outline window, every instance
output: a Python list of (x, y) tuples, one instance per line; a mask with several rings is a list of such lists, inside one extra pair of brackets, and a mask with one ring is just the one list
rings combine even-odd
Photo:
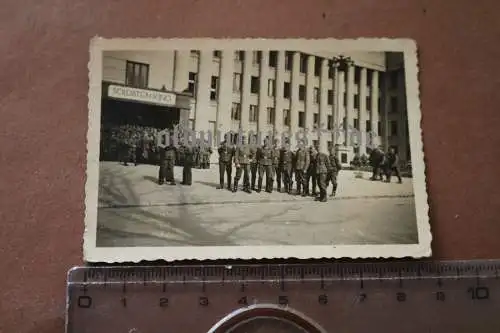
[(328, 77), (329, 79), (333, 79), (334, 78), (335, 70), (333, 67), (329, 67), (328, 70)]
[(379, 120), (377, 123), (377, 134), (378, 136), (382, 136), (382, 128), (381, 123)]
[(359, 109), (360, 99), (360, 98), (359, 94), (355, 94), (354, 97), (354, 107), (355, 109)]
[(197, 50), (191, 50), (190, 53), (191, 56), (198, 57), (199, 55), (199, 51)]
[(268, 107), (267, 110), (267, 123), (270, 124), (274, 124), (275, 120), (275, 109), (272, 107)]
[(341, 162), (342, 164), (346, 164), (347, 162), (347, 153), (342, 153), (341, 156)]
[(329, 151), (330, 150), (333, 148), (333, 142), (331, 141), (327, 141), (327, 145)]
[(317, 104), (320, 102), (320, 92), (319, 88), (315, 87), (313, 90), (313, 102)]
[(239, 73), (234, 73), (233, 78), (233, 92), (241, 92), (242, 79), (242, 75)]
[(219, 59), (221, 58), (221, 54), (222, 54), (220, 50), (215, 50), (217, 51), (213, 51), (213, 56), (214, 58)]
[(284, 85), (283, 96), (285, 99), (289, 99), (291, 95), (291, 86), (290, 82), (284, 82)]
[(328, 115), (327, 118), (327, 128), (328, 130), (332, 130), (333, 128), (333, 117), (332, 115)]
[(253, 51), (252, 54), (252, 63), (255, 64), (260, 64), (261, 56), (261, 55), (260, 51)]
[(373, 72), (372, 70), (367, 70), (367, 80), (366, 82), (367, 86), (372, 86)]
[(149, 65), (147, 64), (135, 62), (127, 61), (126, 64), (126, 85), (139, 88), (148, 88), (149, 70)]
[(304, 101), (305, 99), (306, 93), (306, 89), (305, 85), (299, 85), (299, 99), (300, 101)]
[(268, 96), (272, 97), (275, 96), (275, 80), (273, 79), (269, 79), (268, 82)]
[(398, 71), (392, 71), (390, 75), (390, 81), (391, 89), (397, 89), (398, 85)]
[(286, 51), (285, 56), (285, 70), (290, 71), (292, 70), (293, 66), (293, 52), (289, 51)]
[(331, 90), (328, 90), (328, 97), (327, 99), (328, 105), (333, 105), (333, 90), (329, 89)]
[(391, 136), (397, 136), (398, 134), (397, 121), (391, 121), (390, 124), (390, 132)]
[(366, 125), (366, 132), (371, 132), (372, 128), (371, 130), (371, 124), (370, 120), (366, 120), (365, 127)]
[(196, 87), (197, 77), (197, 73), (193, 72), (189, 72), (188, 77), (188, 92), (192, 94), (193, 96), (196, 92)]
[(235, 51), (235, 60), (238, 61), (244, 61), (244, 55), (245, 55), (244, 51)]
[(258, 94), (259, 92), (260, 83), (259, 81), (259, 77), (253, 76), (251, 78), (251, 83), (250, 92), (253, 94)]
[(347, 122), (347, 118), (345, 117), (343, 117), (342, 123), (342, 127), (344, 130), (347, 129), (347, 124), (348, 126)]
[(343, 95), (343, 104), (345, 108), (347, 105), (348, 97), (347, 92), (344, 92)]
[(240, 120), (241, 118), (241, 104), (239, 103), (232, 103), (231, 115), (231, 119), (234, 120)]
[(314, 75), (316, 76), (320, 76), (321, 74), (322, 59), (317, 57), (315, 60), (314, 69)]
[(313, 116), (313, 125), (317, 127), (319, 126), (319, 115), (318, 113), (314, 113)]
[(398, 98), (396, 96), (392, 96), (391, 99), (391, 105), (390, 112), (392, 113), (394, 113), (398, 112)]
[(304, 54), (301, 54), (300, 57), (300, 72), (303, 73), (307, 73), (307, 64), (308, 56)]
[(299, 111), (298, 116), (298, 127), (300, 128), (304, 128), (305, 126), (305, 112), (303, 111)]
[(380, 115), (382, 108), (382, 99), (379, 95), (378, 102), (378, 112)]
[(355, 118), (354, 120), (353, 118), (354, 123), (353, 125), (354, 129), (359, 130), (359, 120)]
[(290, 126), (290, 110), (288, 109), (284, 109), (283, 112), (283, 124), (286, 126)]
[(258, 118), (258, 110), (257, 105), (250, 105), (249, 112), (249, 121), (252, 122), (257, 122)]
[(270, 51), (269, 56), (269, 66), (275, 68), (277, 67), (278, 55), (278, 51)]
[(191, 130), (194, 130), (195, 126), (194, 120), (193, 119), (189, 119), (188, 121), (188, 125)]
[(361, 68), (356, 66), (355, 68), (354, 75), (354, 82), (355, 84), (359, 84), (360, 83), (361, 69)]
[(219, 78), (216, 76), (212, 76), (211, 79), (210, 96), (210, 100), (214, 101), (217, 100), (218, 92), (218, 82)]
[(365, 106), (366, 104), (366, 110), (369, 111), (371, 110), (371, 96), (369, 95), (366, 96), (366, 101)]

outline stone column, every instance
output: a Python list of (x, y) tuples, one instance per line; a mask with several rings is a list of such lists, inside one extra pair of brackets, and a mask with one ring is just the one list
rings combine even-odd
[(220, 70), (218, 103), (216, 117), (216, 126), (218, 133), (214, 133), (215, 138), (217, 145), (219, 139), (223, 140), (225, 134), (231, 129), (231, 113), (233, 97), (233, 86), (232, 88), (234, 72), (234, 50), (223, 50), (221, 55)]
[(388, 95), (389, 91), (387, 82), (388, 80), (387, 72), (383, 73), (382, 86), (382, 99), (381, 103), (382, 107), (381, 113), (383, 118), (382, 123), (383, 121), (383, 147), (386, 151), (389, 147), (389, 117), (388, 113), (390, 105), (390, 99)]
[(296, 135), (299, 129), (298, 124), (299, 111), (301, 111), (299, 105), (299, 89), (300, 67), (300, 52), (293, 52), (293, 60), (291, 78), (291, 89), (290, 126), (291, 138), (290, 143), (293, 150), (296, 146)]
[[(326, 148), (328, 140), (332, 137), (328, 132), (327, 122), (328, 120), (327, 109), (328, 111), (328, 92), (331, 87), (329, 77), (329, 63), (328, 59), (322, 59), (321, 65), (320, 78), (320, 92), (319, 115), (319, 139), (320, 149)], [(335, 101), (333, 101), (332, 109), (334, 110), (335, 105)]]
[(346, 114), (345, 110), (346, 108), (344, 105), (344, 92), (346, 91), (345, 78), (345, 72), (337, 69), (336, 72), (336, 78), (338, 91), (337, 98), (333, 100), (334, 104), (333, 107), (336, 108), (336, 118), (334, 118), (334, 131), (336, 131), (334, 134), (336, 138), (336, 144), (340, 144), (345, 145), (345, 133), (343, 127), (343, 120)]
[(281, 135), (284, 129), (283, 117), (284, 103), (283, 91), (284, 87), (285, 59), (285, 51), (277, 51), (277, 60), (275, 88), (275, 94), (274, 98), (275, 104), (275, 122), (274, 127), (281, 141)]
[(213, 51), (200, 51), (198, 70), (198, 75), (196, 93), (195, 122), (195, 130), (198, 134), (201, 131), (207, 131), (209, 126), (208, 121), (208, 112), (210, 105), (210, 88), (212, 72), (213, 55)]
[(367, 68), (361, 68), (359, 88), (359, 111), (358, 109), (359, 135), (358, 137), (359, 141), (359, 152), (360, 156), (366, 154), (367, 140), (366, 126), (367, 114), (366, 106), (367, 88)]
[(307, 64), (305, 86), (306, 86), (305, 107), (305, 127), (308, 134), (307, 137), (309, 143), (316, 138), (317, 133), (314, 129), (314, 124), (313, 120), (314, 118), (314, 114), (317, 109), (314, 102), (314, 78), (315, 56), (307, 55)]
[(258, 100), (258, 115), (257, 130), (260, 135), (262, 140), (268, 135), (267, 128), (267, 109), (268, 91), (269, 69), (269, 51), (261, 51), (260, 68), (259, 74), (260, 78), (260, 86)]
[(355, 84), (354, 80), (355, 72), (355, 66), (349, 66), (347, 70), (347, 76), (346, 97), (347, 99), (345, 111), (346, 122), (345, 137), (345, 142), (344, 140), (346, 146), (352, 146), (352, 142), (351, 138), (352, 132), (354, 107), (354, 94)]
[(174, 69), (173, 90), (176, 92), (182, 92), (188, 88), (189, 69), (190, 57), (190, 50), (186, 51), (182, 50), (183, 51), (174, 51), (175, 62)]
[(243, 132), (243, 134), (248, 140), (249, 122), (250, 97), (251, 95), (251, 83), (252, 61), (252, 51), (244, 51), (243, 67), (242, 78), (241, 101), (241, 118), (240, 127)]
[(378, 135), (378, 126), (379, 116), (378, 112), (379, 104), (378, 106), (379, 92), (379, 72), (375, 70), (372, 72), (371, 93), (371, 97), (370, 120), (372, 132), (371, 135), (372, 141), (372, 145), (377, 146), (380, 144), (380, 139)]

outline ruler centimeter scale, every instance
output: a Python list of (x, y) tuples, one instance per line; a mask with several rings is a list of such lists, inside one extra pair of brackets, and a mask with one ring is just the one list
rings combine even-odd
[(424, 332), (451, 333), (472, 332), (477, 333), (500, 332), (500, 261), (456, 261), (452, 262), (423, 262), (307, 264), (208, 266), (183, 266), (77, 267), (68, 272), (67, 333), (142, 333), (187, 332), (191, 333), (312, 332), (339, 332), (360, 333), (364, 332), (411, 333)]

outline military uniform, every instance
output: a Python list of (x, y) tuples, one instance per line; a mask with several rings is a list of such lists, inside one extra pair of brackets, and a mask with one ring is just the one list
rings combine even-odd
[(319, 191), (320, 191), (319, 197), (316, 199), (322, 202), (327, 202), (327, 188), (328, 182), (327, 184), (328, 171), (332, 169), (330, 162), (329, 156), (323, 153), (318, 153), (316, 157), (315, 166), (315, 172), (318, 178)]
[(281, 190), (282, 177), (282, 173), (280, 167), (280, 150), (276, 145), (273, 149), (273, 182), (275, 177), (277, 184), (277, 191), (280, 192)]
[(130, 162), (134, 164), (135, 165), (137, 165), (137, 138), (135, 134), (136, 133), (130, 133), (129, 132), (127, 140), (126, 138), (127, 150), (127, 155), (126, 159), (124, 163), (126, 166)]
[(303, 196), (309, 195), (309, 185), (311, 182), (312, 191), (311, 195), (315, 196), (316, 194), (317, 178), (316, 167), (315, 169), (316, 158), (318, 153), (315, 149), (311, 147), (308, 151), (310, 159), (309, 167), (306, 171), (304, 190)]
[(396, 175), (399, 183), (402, 183), (402, 179), (400, 174), (399, 163), (399, 157), (397, 153), (393, 152), (389, 152), (386, 157), (386, 163), (385, 170), (386, 178), (386, 182), (391, 182), (391, 178), (393, 171)]
[(295, 156), (295, 178), (297, 185), (297, 194), (302, 194), (301, 187), (304, 187), (304, 191), (306, 190), (305, 185), (306, 187), (304, 174), (306, 170), (308, 170), (310, 162), (310, 156), (309, 152), (305, 149), (301, 147), (296, 151)]
[(331, 196), (335, 196), (336, 194), (338, 184), (337, 183), (337, 177), (339, 172), (342, 168), (342, 167), (336, 155), (335, 151), (330, 151), (329, 160), (330, 164), (330, 168), (328, 171), (327, 184), (327, 188), (330, 181), (332, 184), (332, 189)]
[(236, 167), (236, 174), (234, 178), (233, 188), (233, 192), (236, 192), (238, 188), (238, 184), (243, 172), (243, 184), (245, 192), (251, 193), (249, 178), (250, 168), (250, 163), (252, 156), (252, 151), (249, 146), (245, 145), (240, 145), (235, 149), (234, 156), (234, 163)]
[(273, 183), (273, 179), (272, 175), (273, 171), (273, 149), (265, 145), (258, 150), (257, 160), (259, 168), (258, 170), (259, 174), (258, 183), (258, 192), (262, 191), (262, 187), (263, 177), (265, 173), (266, 179), (266, 192), (272, 193)]
[(371, 179), (373, 180), (377, 180), (382, 178), (382, 165), (384, 161), (384, 153), (378, 148), (374, 148), (370, 153), (369, 160), (373, 170), (373, 173)]
[(281, 172), (283, 176), (284, 188), (285, 192), (290, 194), (292, 190), (292, 180), (293, 160), (294, 156), (291, 150), (283, 147), (280, 151), (279, 166), (279, 172)]
[(183, 177), (182, 184), (185, 185), (192, 185), (192, 169), (194, 162), (194, 148), (189, 144), (189, 145), (184, 147), (183, 152), (184, 157), (183, 166)]
[(161, 186), (166, 181), (175, 186), (174, 173), (174, 168), (176, 156), (176, 148), (172, 145), (160, 149), (160, 162), (158, 182)]
[(224, 173), (227, 177), (227, 189), (231, 191), (232, 161), (233, 153), (232, 148), (227, 146), (226, 142), (223, 142), (218, 149), (219, 159), (219, 165), (220, 185), (220, 189), (224, 189)]
[(251, 157), (250, 164), (251, 184), (251, 188), (252, 190), (256, 190), (256, 181), (259, 167), (258, 166), (258, 162), (257, 155), (259, 154), (259, 150), (260, 148), (253, 147), (249, 147)]

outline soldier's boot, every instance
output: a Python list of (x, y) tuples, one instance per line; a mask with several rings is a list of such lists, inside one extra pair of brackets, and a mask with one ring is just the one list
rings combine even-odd
[(333, 197), (336, 195), (337, 185), (334, 184), (332, 188), (332, 191), (330, 196)]
[(231, 181), (230, 176), (227, 181), (228, 184), (227, 187), (228, 190), (231, 190)]
[[(259, 178), (258, 182), (258, 186), (256, 190), (256, 192), (260, 193), (262, 190), (262, 178)], [(254, 188), (253, 185), (252, 188)]]
[(233, 183), (232, 193), (233, 191), (233, 193), (237, 192), (238, 187), (237, 183), (238, 184), (237, 180), (235, 179)]

